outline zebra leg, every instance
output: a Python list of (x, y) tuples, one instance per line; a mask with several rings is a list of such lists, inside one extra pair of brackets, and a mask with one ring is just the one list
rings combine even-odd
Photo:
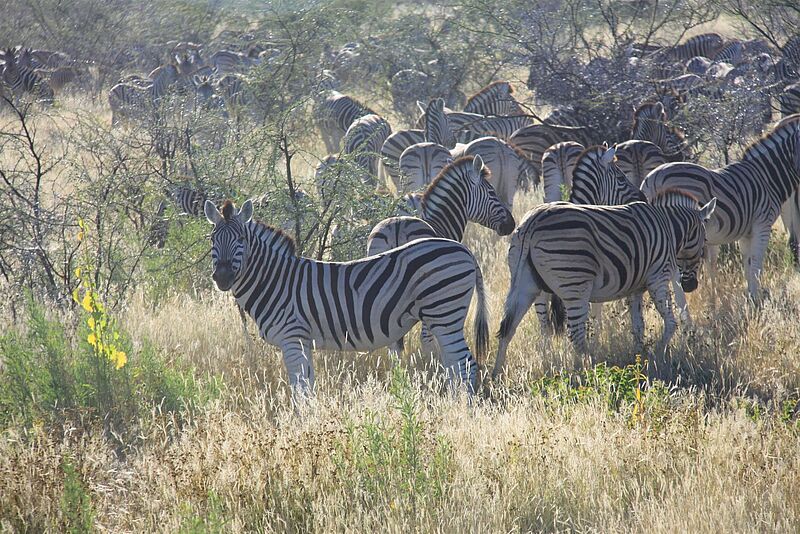
[(637, 354), (641, 354), (644, 344), (644, 332), (645, 328), (642, 310), (642, 304), (643, 293), (638, 293), (628, 298), (628, 303), (631, 316), (632, 333), (633, 333), (635, 351)]
[(421, 325), (420, 338), (422, 355), (429, 356), (433, 358), (437, 357), (441, 352), (439, 349), (435, 336), (430, 332), (424, 323)]
[(749, 296), (754, 303), (759, 303), (761, 299), (759, 281), (763, 264), (764, 255), (768, 244), (770, 232), (769, 227), (753, 227), (751, 236), (740, 241), (747, 280)]
[(677, 308), (679, 312), (681, 323), (688, 328), (693, 328), (693, 322), (689, 310), (685, 294), (680, 284), (680, 274), (678, 274), (675, 279), (672, 280), (673, 291), (675, 298)]
[(590, 303), (590, 316), (591, 316), (595, 331), (595, 335), (599, 337), (602, 331), (603, 303)]
[(477, 372), (477, 362), (468, 347), (463, 332), (464, 325), (463, 320), (453, 324), (436, 325), (427, 320), (423, 320), (423, 327), (427, 326), (429, 330), (441, 348), (441, 358), (451, 390), (455, 392), (460, 385), (467, 385), (467, 392), (471, 395), (475, 392)]
[(584, 355), (588, 353), (588, 349), (586, 341), (586, 324), (589, 313), (589, 306), (588, 291), (587, 296), (581, 299), (574, 299), (564, 302), (567, 314), (567, 321), (570, 340), (575, 348), (579, 353)]
[(503, 373), (508, 346), (515, 332), (523, 318), (530, 308), (534, 301), (538, 301), (540, 296), (544, 298), (545, 306), (545, 319), (547, 323), (546, 302), (549, 295), (541, 291), (536, 284), (531, 273), (526, 271), (519, 274), (520, 280), (516, 287), (510, 288), (506, 299), (504, 315), (498, 332), (499, 344), (496, 360), (492, 375), (493, 380), (497, 378)]
[(311, 343), (307, 340), (295, 339), (284, 343), (281, 347), (290, 385), (292, 393), (293, 404), (297, 405), (313, 393), (314, 381), (314, 371), (310, 355), (311, 349)]
[(668, 286), (668, 280), (649, 288), (649, 292), (656, 307), (664, 322), (664, 328), (662, 336), (657, 348), (656, 354), (659, 359), (657, 365), (662, 366), (662, 371), (668, 371), (667, 350), (671, 339), (677, 327), (677, 323), (675, 319), (672, 306), (672, 302)]
[(549, 319), (548, 310), (548, 301), (551, 294), (543, 292), (534, 300), (534, 306), (540, 326), (540, 330), (544, 336), (549, 337), (554, 334), (553, 327)]

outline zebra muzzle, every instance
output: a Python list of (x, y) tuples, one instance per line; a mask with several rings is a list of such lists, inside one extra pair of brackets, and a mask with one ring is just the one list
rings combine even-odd
[(234, 279), (234, 275), (231, 265), (226, 265), (218, 264), (215, 268), (212, 274), (212, 278), (220, 291), (226, 291), (230, 289), (233, 284)]
[(696, 275), (690, 275), (686, 276), (682, 275), (680, 281), (681, 286), (684, 291), (688, 293), (693, 291), (697, 289), (698, 285), (698, 281)]

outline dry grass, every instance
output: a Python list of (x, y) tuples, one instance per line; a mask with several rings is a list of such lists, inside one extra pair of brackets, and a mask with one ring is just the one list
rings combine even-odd
[[(706, 277), (689, 302), (698, 327), (694, 333), (679, 331), (672, 343), (679, 381), (649, 404), (609, 407), (601, 396), (574, 403), (531, 393), (538, 379), (563, 371), (577, 374), (582, 366), (564, 339), (544, 340), (531, 311), (511, 344), (507, 378), (473, 403), (443, 394), (438, 372), (424, 357), (406, 355), (395, 369), (383, 350), (373, 354), (316, 354), (318, 395), (296, 414), (291, 410), (279, 351), (258, 341), (251, 345), (242, 337), (237, 313), (228, 295), (210, 292), (196, 298), (181, 294), (165, 298), (157, 308), (141, 293), (132, 296), (119, 320), (137, 346), (149, 341), (175, 366), (192, 367), (199, 380), (222, 383), (220, 396), (177, 418), (156, 408), (141, 417), (137, 443), (122, 456), (97, 430), (79, 423), (57, 434), (43, 427), (5, 431), (0, 438), (0, 530), (59, 531), (68, 523), (64, 463), (73, 464), (90, 503), (94, 528), (114, 532), (382, 531), (468, 531), (793, 532), (800, 523), (800, 432), (796, 421), (779, 418), (780, 401), (797, 397), (800, 384), (800, 281), (778, 252), (785, 236), (779, 232), (766, 267), (765, 284), (772, 296), (759, 310), (747, 303), (741, 266), (723, 263), (714, 294)], [(472, 227), (466, 238), (485, 270), (493, 330), (497, 326), (510, 277), (505, 264), (507, 241)], [(607, 306), (603, 329), (591, 339), (596, 361), (626, 366), (635, 360), (625, 307)], [(647, 339), (652, 347), (661, 331), (661, 320), (649, 302), (646, 306)], [(541, 200), (541, 192), (517, 196), (516, 220)], [(407, 338), (414, 350), (418, 340), (414, 332)]]

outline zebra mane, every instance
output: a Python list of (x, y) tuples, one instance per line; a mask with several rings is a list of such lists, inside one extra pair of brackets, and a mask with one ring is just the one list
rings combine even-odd
[(519, 146), (514, 143), (510, 141), (499, 138), (515, 152), (517, 156), (529, 161), (532, 161)]
[(766, 133), (756, 140), (751, 143), (745, 150), (741, 159), (744, 160), (756, 160), (761, 158), (763, 153), (762, 146), (772, 144), (780, 144), (793, 136), (800, 126), (800, 114), (795, 114), (786, 117), (776, 123), (772, 130)]
[(509, 94), (514, 94), (514, 89), (510, 82), (506, 80), (499, 80), (489, 84), (473, 94), (473, 95), (469, 97), (464, 107), (466, 108), (472, 100), (473, 101), (476, 97), (488, 93), (492, 91), (496, 88), (502, 85), (507, 85)]
[[(583, 150), (577, 157), (575, 161), (576, 163), (576, 167), (579, 165), (583, 158), (588, 156), (592, 154), (596, 154), (601, 157), (609, 148), (602, 145), (591, 145)], [(613, 162), (617, 161), (617, 157), (615, 154)]]
[(681, 189), (672, 187), (673, 188), (666, 188), (656, 193), (650, 200), (649, 204), (660, 206), (682, 206), (697, 209), (700, 207), (700, 202), (696, 196), (689, 192)]
[(221, 212), (225, 221), (229, 222), (234, 213), (235, 209), (232, 200), (225, 200)]
[(296, 256), (296, 245), (294, 239), (280, 229), (267, 224), (259, 220), (253, 219), (249, 222), (254, 228), (253, 234), (260, 239), (264, 241), (270, 241), (270, 247), (274, 250), (282, 250), (290, 256)]
[[(421, 204), (423, 208), (431, 194), (438, 188), (439, 182), (446, 178), (454, 167), (468, 164), (471, 165), (474, 158), (474, 156), (468, 155), (460, 157), (449, 164), (444, 168), (440, 172), (426, 189), (422, 195)], [(481, 172), (481, 179), (488, 181), (491, 176), (491, 172), (488, 166), (484, 165)]]

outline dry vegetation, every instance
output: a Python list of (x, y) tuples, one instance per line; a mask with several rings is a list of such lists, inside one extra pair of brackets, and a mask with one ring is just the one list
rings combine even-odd
[[(154, 261), (143, 282), (101, 316), (114, 319), (129, 361), (120, 371), (109, 367), (111, 417), (89, 401), (89, 409), (35, 409), (46, 403), (29, 391), (31, 410), (0, 415), (0, 532), (288, 532), (503, 532), (514, 531), (735, 532), (796, 532), (800, 523), (800, 277), (791, 265), (783, 228), (775, 227), (762, 281), (770, 294), (758, 308), (748, 301), (737, 251), (723, 256), (714, 286), (705, 272), (689, 301), (696, 325), (692, 332), (680, 328), (671, 345), (677, 380), (671, 384), (646, 379), (647, 354), (633, 355), (628, 313), (624, 305), (607, 305), (602, 328), (590, 337), (595, 367), (585, 367), (564, 338), (545, 340), (531, 311), (510, 346), (507, 375), (501, 383), (488, 382), (474, 401), (445, 394), (438, 369), (418, 353), (416, 329), (407, 338), (408, 354), (394, 363), (384, 350), (370, 354), (316, 353), (317, 395), (296, 411), (292, 409), (279, 350), (244, 338), (231, 297), (182, 276), (177, 290), (156, 277), (163, 264)], [(87, 313), (76, 306), (37, 304), (21, 290), (0, 308), (0, 379), (42, 371), (55, 354), (77, 359), (86, 348)], [(507, 240), (471, 227), (465, 241), (481, 262), (486, 278), (493, 331), (498, 325), (509, 280), (506, 264)], [(105, 105), (74, 97), (55, 110), (56, 124), (41, 124), (40, 135), (57, 150), (73, 112), (98, 118), (98, 131), (108, 133), (109, 111)], [(305, 181), (325, 148), (315, 136), (296, 141), (303, 150), (294, 161), (294, 172)], [(646, 298), (646, 337), (652, 350), (663, 322)], [(517, 194), (514, 213), (517, 220), (542, 200), (541, 191)], [(42, 360), (42, 367), (9, 371), (18, 347)], [(0, 384), (0, 407), (18, 405), (9, 396), (13, 383)], [(370, 101), (397, 124), (387, 102)], [(77, 184), (49, 182), (45, 188), (62, 191)], [(202, 236), (205, 226), (188, 224), (186, 232)], [(77, 397), (93, 399), (102, 392), (71, 392)], [(209, 262), (198, 253), (199, 271)]]

